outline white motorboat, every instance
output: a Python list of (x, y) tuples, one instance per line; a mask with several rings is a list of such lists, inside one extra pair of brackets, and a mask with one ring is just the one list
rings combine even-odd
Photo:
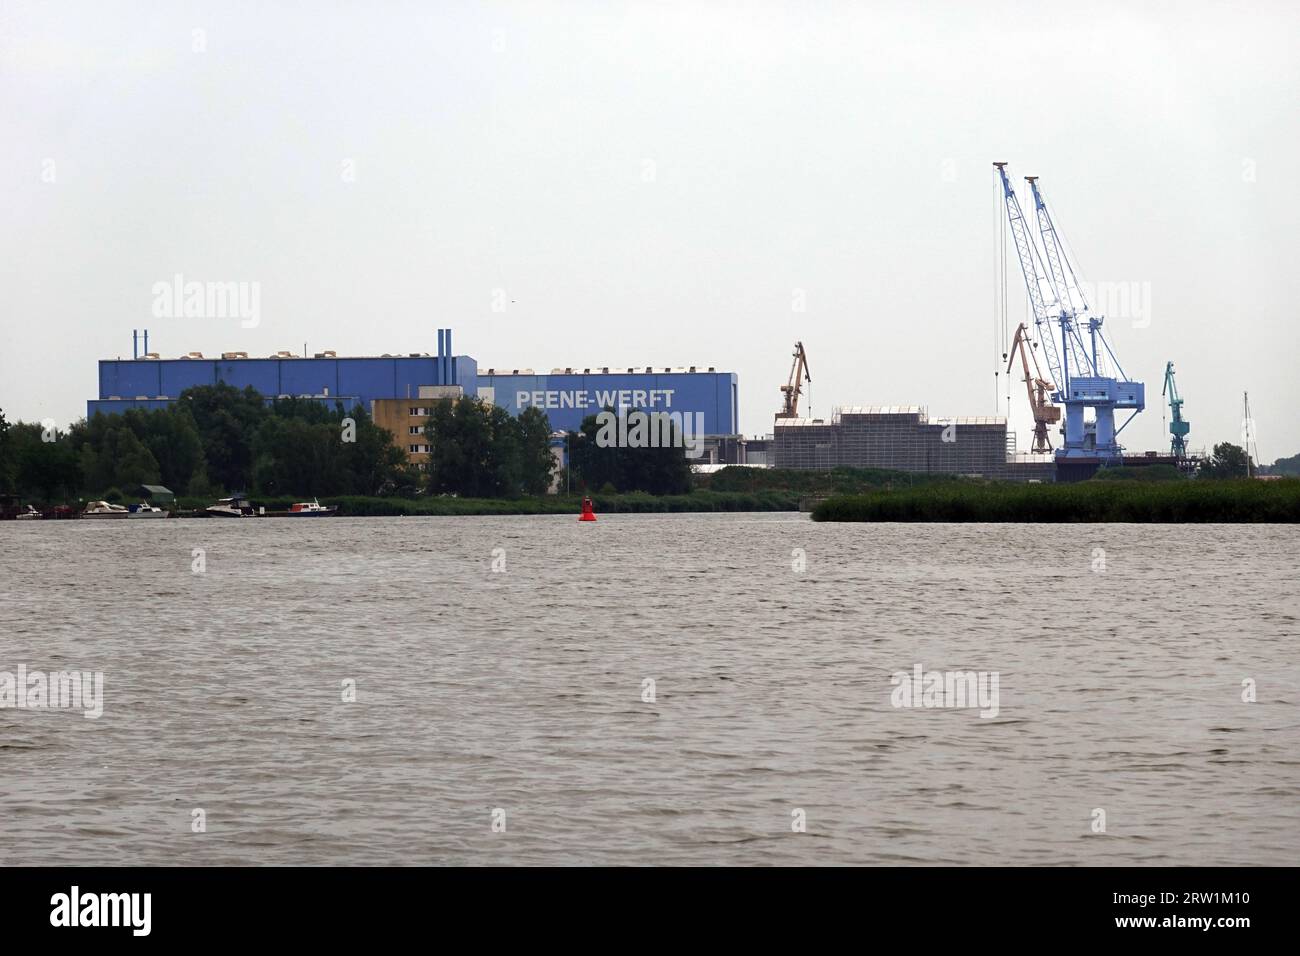
[(234, 496), (221, 499), (204, 510), (208, 516), (221, 517), (244, 517), (255, 516), (256, 513), (251, 504), (247, 499), (240, 496)]
[(102, 500), (88, 501), (86, 507), (82, 514), (83, 518), (124, 518), (128, 516), (129, 512), (127, 508), (123, 506), (109, 503)]
[(144, 502), (129, 506), (129, 516), (133, 518), (164, 518), (168, 517), (168, 512), (162, 509)]
[(25, 510), (18, 512), (14, 517), (15, 520), (34, 520), (43, 518), (42, 513), (36, 510), (31, 504), (25, 506)]

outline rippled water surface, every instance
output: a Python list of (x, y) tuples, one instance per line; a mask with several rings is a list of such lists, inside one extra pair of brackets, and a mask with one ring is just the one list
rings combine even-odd
[[(605, 516), (592, 526), (564, 517), (30, 522), (0, 524), (0, 671), (81, 669), (105, 673), (104, 716), (0, 708), (0, 822), (6, 863), (115, 864), (141, 863), (974, 864), (1295, 864), (1300, 857), (1300, 544), (1292, 527), (817, 525), (798, 515)], [(997, 672), (1000, 712), (891, 706), (891, 673), (923, 669)], [(194, 574), (192, 548), (205, 549), (206, 572)], [(206, 833), (190, 832), (196, 808), (206, 811)], [(807, 833), (792, 832), (795, 810), (805, 812)], [(1091, 832), (1096, 809), (1105, 810), (1105, 833)], [(1256, 703), (1242, 702), (1245, 679), (1254, 680)], [(505, 810), (505, 832), (493, 832), (494, 809)], [(355, 681), (356, 702), (343, 702), (344, 681)]]

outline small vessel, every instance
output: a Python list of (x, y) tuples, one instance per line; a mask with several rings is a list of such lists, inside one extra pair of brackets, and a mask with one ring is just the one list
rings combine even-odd
[(169, 513), (162, 509), (144, 502), (129, 506), (129, 517), (136, 518), (167, 518)]
[(14, 517), (15, 520), (33, 520), (43, 518), (42, 513), (36, 510), (31, 504), (25, 505), (25, 510), (19, 511)]
[(257, 515), (249, 501), (241, 496), (232, 496), (232, 497), (220, 499), (212, 505), (205, 509), (205, 515), (218, 517), (251, 517)]
[(310, 502), (293, 503), (287, 515), (293, 517), (322, 517), (335, 515), (338, 510), (337, 506), (322, 506), (317, 499)]
[(127, 508), (123, 506), (109, 503), (102, 500), (88, 501), (86, 507), (82, 514), (83, 518), (124, 518), (130, 513)]

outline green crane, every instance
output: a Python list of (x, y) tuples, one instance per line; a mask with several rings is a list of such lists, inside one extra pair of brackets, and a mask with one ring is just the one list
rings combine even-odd
[(1183, 419), (1182, 414), (1183, 399), (1179, 396), (1175, 380), (1174, 362), (1169, 361), (1166, 366), (1165, 379), (1161, 394), (1167, 396), (1171, 414), (1169, 429), (1171, 436), (1171, 454), (1178, 459), (1186, 458), (1186, 437), (1190, 430), (1190, 423)]

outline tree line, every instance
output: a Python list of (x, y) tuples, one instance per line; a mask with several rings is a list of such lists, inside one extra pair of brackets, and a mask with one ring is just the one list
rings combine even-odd
[[(467, 497), (512, 497), (520, 493), (540, 496), (554, 486), (557, 491), (645, 492), (657, 495), (688, 493), (691, 488), (691, 471), (675, 427), (670, 440), (679, 447), (620, 447), (598, 439), (599, 429), (595, 414), (584, 419), (579, 430), (553, 437), (547, 416), (537, 407), (527, 407), (516, 418), (500, 407), (467, 397), (437, 404), (424, 429), (431, 456), (428, 490), (433, 494), (456, 494)], [(556, 451), (563, 447), (569, 458), (568, 473), (555, 471)]]
[[(668, 444), (661, 447), (622, 447), (601, 439), (597, 416), (588, 416), (578, 429), (557, 437), (543, 411), (530, 407), (516, 417), (498, 406), (469, 397), (437, 401), (423, 427), (431, 459), (425, 471), (412, 466), (395, 440), (360, 407), (349, 409), (296, 398), (267, 400), (254, 389), (219, 385), (188, 388), (169, 408), (97, 415), (57, 431), (36, 423), (8, 422), (0, 408), (0, 491), (47, 503), (90, 498), (117, 500), (134, 495), (141, 484), (162, 484), (179, 495), (215, 498), (234, 491), (261, 496), (434, 495), (504, 499), (541, 495), (558, 486), (560, 492), (646, 492), (657, 496), (690, 492), (693, 478), (675, 426)], [(1258, 470), (1240, 446), (1222, 442), (1199, 464), (1198, 478), (1236, 478)], [(558, 471), (556, 451), (562, 445), (569, 455), (568, 472)], [(1297, 457), (1276, 462), (1275, 473), (1292, 473)]]
[(1229, 443), (1219, 443), (1214, 446), (1212, 454), (1202, 460), (1197, 469), (1197, 477), (1212, 478), (1230, 478), (1247, 477), (1250, 473), (1260, 471), (1243, 447)]
[[(59, 431), (34, 423), (8, 423), (0, 409), (0, 490), (44, 503), (101, 498), (120, 500), (134, 496), (141, 484), (159, 484), (182, 496), (214, 498), (237, 492), (259, 496), (446, 495), (481, 498), (512, 498), (545, 494), (558, 481), (560, 491), (643, 491), (655, 494), (680, 494), (691, 490), (690, 469), (682, 448), (619, 448), (599, 443), (595, 415), (558, 442), (543, 411), (531, 407), (515, 417), (501, 407), (469, 397), (435, 403), (423, 428), (431, 453), (426, 471), (415, 468), (387, 431), (375, 424), (364, 409), (292, 398), (269, 401), (254, 389), (219, 385), (188, 388), (168, 408), (96, 415)], [(556, 448), (562, 444), (570, 451), (570, 473), (557, 472)]]
[(375, 425), (362, 407), (348, 410), (301, 399), (278, 399), (269, 403), (256, 390), (220, 384), (186, 389), (174, 404), (158, 410), (132, 409), (117, 415), (98, 414), (60, 431), (34, 423), (6, 423), (0, 411), (0, 488), (46, 503), (100, 497), (115, 499), (133, 496), (141, 484), (160, 484), (180, 495), (216, 498), (229, 491), (268, 496), (303, 495), (375, 494), (408, 479), (406, 459), (385, 430)]

